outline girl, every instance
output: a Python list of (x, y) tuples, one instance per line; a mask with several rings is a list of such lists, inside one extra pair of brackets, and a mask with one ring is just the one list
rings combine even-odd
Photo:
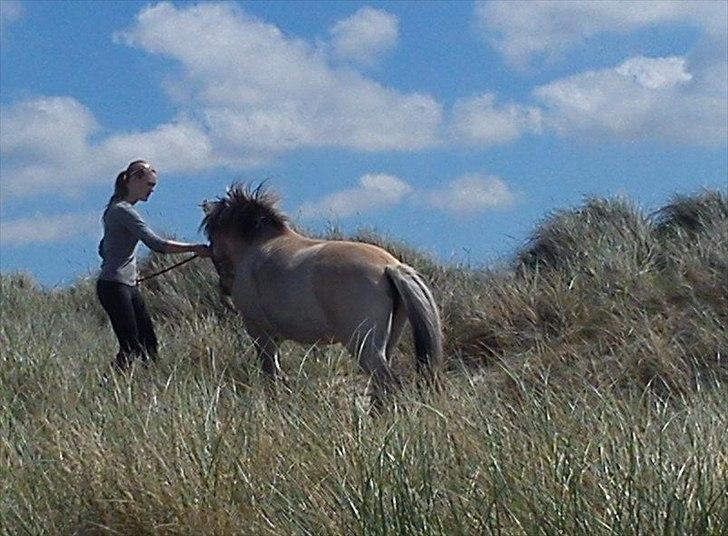
[(180, 253), (191, 252), (203, 257), (210, 257), (210, 248), (203, 244), (192, 244), (162, 239), (151, 230), (132, 206), (139, 201), (147, 201), (157, 183), (157, 173), (145, 160), (138, 160), (129, 164), (128, 168), (117, 176), (114, 192), (103, 214), (104, 235), (99, 245), (99, 254), (103, 260), (97, 283), (97, 296), (108, 315), (119, 342), (120, 349), (112, 365), (119, 371), (124, 371), (136, 357), (146, 362), (157, 357), (157, 342), (152, 323), (137, 285), (136, 245), (140, 240), (152, 250), (162, 253)]

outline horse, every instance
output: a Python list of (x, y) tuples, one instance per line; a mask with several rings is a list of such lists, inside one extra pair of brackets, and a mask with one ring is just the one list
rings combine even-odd
[(420, 274), (385, 250), (374, 245), (349, 241), (316, 239), (305, 236), (294, 230), (288, 217), (278, 209), (279, 196), (262, 184), (255, 186), (236, 183), (229, 187), (225, 196), (203, 203), (204, 218), (200, 226), (208, 238), (221, 293), (229, 298), (242, 317), (245, 329), (253, 341), (264, 372), (271, 380), (285, 378), (278, 360), (278, 345), (286, 339), (305, 344), (342, 344), (372, 378), (375, 388), (374, 401), (402, 385), (390, 367), (392, 356), (408, 319), (412, 329), (418, 370), (429, 380), (433, 379), (442, 360), (442, 330), (439, 312), (431, 291)]

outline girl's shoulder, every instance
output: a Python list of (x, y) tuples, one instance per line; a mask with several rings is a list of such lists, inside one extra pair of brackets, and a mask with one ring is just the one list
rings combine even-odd
[(131, 217), (135, 219), (141, 218), (132, 205), (126, 201), (116, 201), (110, 205), (104, 214), (104, 219), (113, 218), (111, 219), (126, 218)]
[(109, 211), (116, 211), (131, 212), (135, 213), (136, 211), (133, 206), (127, 201), (116, 201), (109, 207)]

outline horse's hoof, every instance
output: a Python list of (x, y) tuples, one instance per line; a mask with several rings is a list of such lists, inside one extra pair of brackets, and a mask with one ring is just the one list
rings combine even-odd
[(103, 373), (100, 378), (99, 381), (99, 387), (103, 389), (109, 388), (111, 384), (111, 380), (108, 374), (107, 373)]

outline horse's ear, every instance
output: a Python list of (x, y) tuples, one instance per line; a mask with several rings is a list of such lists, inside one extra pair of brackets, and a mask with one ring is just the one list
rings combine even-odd
[(216, 202), (207, 200), (204, 200), (200, 205), (201, 209), (202, 207), (203, 212), (206, 216), (211, 214), (215, 208)]

